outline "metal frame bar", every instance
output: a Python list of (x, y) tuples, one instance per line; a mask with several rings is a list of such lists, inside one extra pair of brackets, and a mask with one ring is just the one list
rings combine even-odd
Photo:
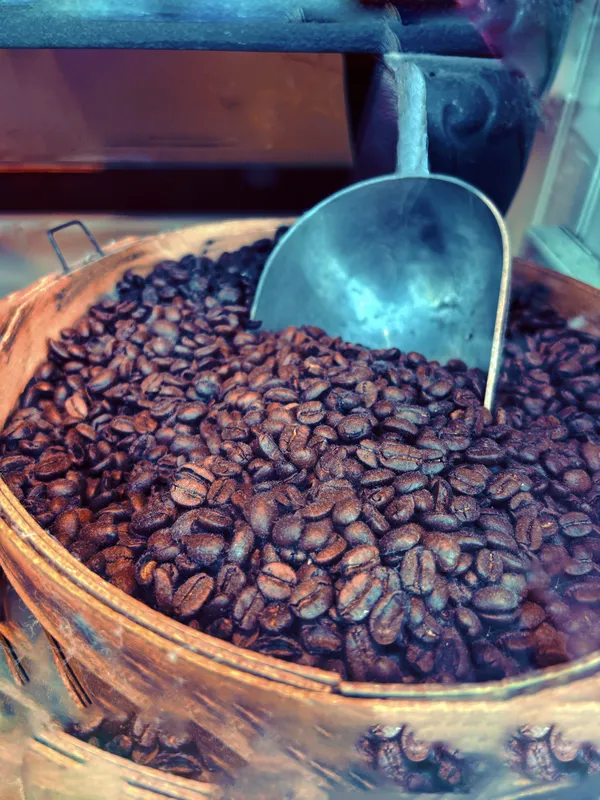
[(374, 17), (348, 22), (311, 22), (278, 20), (260, 21), (233, 20), (226, 23), (212, 23), (192, 21), (118, 20), (91, 20), (38, 10), (34, 6), (28, 9), (0, 8), (0, 48), (13, 49), (71, 48), (78, 49), (208, 50), (292, 52), (379, 53), (384, 46), (385, 36), (391, 27), (397, 35), (405, 52), (484, 57), (492, 55), (480, 34), (468, 20), (457, 17), (439, 18), (409, 25)]

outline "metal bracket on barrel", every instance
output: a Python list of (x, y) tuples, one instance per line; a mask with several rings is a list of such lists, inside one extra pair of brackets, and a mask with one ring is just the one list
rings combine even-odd
[(56, 240), (55, 235), (58, 232), (73, 226), (78, 226), (84, 233), (98, 254), (103, 257), (105, 253), (93, 235), (85, 224), (79, 220), (72, 220), (47, 230), (47, 234), (54, 251), (62, 266), (65, 274), (69, 274), (71, 269), (59, 245)]

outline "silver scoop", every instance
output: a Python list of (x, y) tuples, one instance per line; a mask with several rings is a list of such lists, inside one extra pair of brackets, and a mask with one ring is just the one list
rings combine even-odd
[(329, 335), (376, 349), (396, 347), (406, 352), (415, 351), (443, 364), (455, 358), (488, 372), (484, 406), (492, 408), (501, 362), (505, 324), (509, 301), (511, 265), (508, 236), (502, 217), (490, 200), (474, 187), (456, 178), (430, 174), (428, 170), (425, 78), (417, 65), (398, 53), (385, 56), (385, 64), (398, 84), (399, 128), (396, 174), (359, 182), (326, 199), (299, 219), (271, 253), (258, 285), (251, 316), (269, 330), (279, 330), (289, 326), (311, 325), (324, 329)]

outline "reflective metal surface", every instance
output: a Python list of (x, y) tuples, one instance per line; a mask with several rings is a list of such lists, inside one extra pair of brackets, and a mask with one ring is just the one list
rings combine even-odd
[(278, 330), (290, 325), (315, 325), (333, 335), (374, 348), (397, 347), (404, 351), (417, 351), (443, 363), (454, 357), (488, 371), (485, 404), (491, 409), (499, 370), (510, 285), (510, 262), (508, 236), (501, 216), (491, 202), (472, 186), (454, 178), (427, 174), (425, 83), (419, 70), (400, 56), (388, 58), (391, 80), (402, 81), (399, 104), (398, 174), (361, 182), (330, 197), (306, 214), (285, 236), (270, 257), (258, 287), (251, 315), (269, 330)]

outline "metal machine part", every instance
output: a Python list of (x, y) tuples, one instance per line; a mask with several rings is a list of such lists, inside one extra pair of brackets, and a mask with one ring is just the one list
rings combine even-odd
[(428, 83), (428, 121), (432, 170), (475, 184), (505, 213), (513, 198), (524, 171), (537, 123), (537, 101), (555, 74), (574, 0), (453, 0), (416, 4), (410, 0), (389, 3), (370, 0), (285, 0), (234, 0), (216, 4), (187, 0), (134, 0), (126, 4), (108, 0), (97, 0), (83, 4), (74, 0), (40, 0), (36, 3), (0, 5), (0, 48), (93, 48), (238, 50), (345, 53), (346, 85), (351, 132), (356, 146), (357, 178), (381, 175), (392, 170), (394, 155), (394, 133), (384, 99), (380, 98), (378, 57), (386, 48), (386, 37), (391, 29), (404, 52), (424, 55), (431, 60), (425, 72)]
[(451, 0), (440, 7), (440, 2), (418, 3), (402, 0), (393, 3), (362, 0), (235, 0), (214, 4), (190, 0), (132, 0), (126, 4), (113, 0), (97, 0), (83, 4), (69, 0), (39, 0), (19, 5), (3, 3), (0, 9), (0, 47), (90, 47), (164, 49), (204, 49), (315, 52), (378, 52), (384, 25), (389, 19), (390, 7), (398, 14), (394, 24), (405, 51), (508, 59), (522, 70), (538, 94), (548, 85), (558, 62), (574, 0)]
[[(503, 213), (508, 209), (524, 173), (538, 122), (536, 98), (528, 81), (520, 73), (507, 70), (500, 61), (436, 56), (416, 57), (427, 82), (427, 118), (431, 171), (458, 178), (477, 187), (493, 201)], [(367, 94), (360, 92), (359, 64), (347, 58), (347, 84), (350, 123), (355, 145), (356, 178), (360, 179), (391, 173), (395, 167), (398, 132), (397, 98), (393, 89), (381, 83), (384, 72), (381, 62), (375, 65)]]
[(487, 198), (465, 182), (435, 174), (428, 169), (425, 78), (416, 63), (403, 55), (391, 54), (385, 57), (386, 87), (397, 100), (398, 135), (396, 174), (360, 182), (325, 200), (305, 215), (283, 238), (270, 257), (259, 282), (251, 318), (262, 321), (266, 329), (277, 330), (304, 323), (325, 329), (332, 335), (376, 349), (396, 347), (404, 351), (417, 351), (443, 364), (455, 357), (488, 372), (484, 405), (491, 410), (500, 369), (510, 289), (510, 259), (507, 233), (501, 216)]

